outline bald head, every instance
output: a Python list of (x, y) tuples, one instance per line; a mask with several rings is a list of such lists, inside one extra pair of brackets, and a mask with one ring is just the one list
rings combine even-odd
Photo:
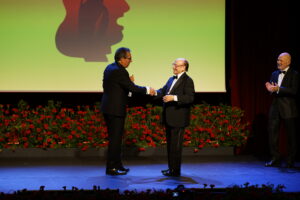
[(291, 63), (291, 55), (289, 53), (285, 52), (281, 53), (278, 57), (277, 62), (277, 66), (279, 70), (283, 70), (287, 68)]

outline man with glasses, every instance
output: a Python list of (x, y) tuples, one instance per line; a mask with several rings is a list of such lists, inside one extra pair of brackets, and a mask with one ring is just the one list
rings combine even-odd
[(162, 174), (166, 176), (180, 176), (181, 172), (181, 159), (183, 138), (185, 129), (189, 124), (190, 118), (190, 109), (192, 104), (194, 100), (194, 93), (195, 93), (193, 80), (187, 75), (189, 64), (187, 60), (183, 58), (177, 58), (172, 65), (172, 67), (174, 76), (169, 79), (164, 87), (156, 91), (157, 98), (162, 98), (163, 102), (163, 123), (166, 128), (167, 145), (168, 161), (168, 170), (162, 170)]
[(129, 92), (147, 94), (154, 95), (156, 91), (152, 88), (139, 86), (133, 83), (133, 78), (128, 76), (129, 75), (126, 69), (132, 61), (130, 49), (122, 47), (117, 50), (114, 57), (115, 62), (107, 66), (104, 72), (103, 81), (103, 90), (104, 88), (101, 104), (101, 110), (103, 113), (105, 121), (107, 126), (109, 142), (108, 148), (106, 168), (106, 174), (111, 175), (126, 175), (130, 169), (124, 167), (121, 160), (121, 149), (122, 139), (126, 114), (126, 107), (128, 99)]

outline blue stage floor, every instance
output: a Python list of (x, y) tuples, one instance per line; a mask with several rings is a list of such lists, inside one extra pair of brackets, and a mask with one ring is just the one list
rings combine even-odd
[(223, 188), (235, 185), (242, 185), (248, 182), (252, 185), (273, 184), (276, 186), (280, 184), (285, 186), (284, 192), (300, 192), (300, 174), (299, 163), (296, 163), (297, 169), (277, 168), (268, 168), (264, 167), (264, 161), (261, 161), (251, 156), (190, 156), (183, 157), (182, 172), (182, 176), (178, 178), (174, 178), (166, 177), (161, 175), (161, 170), (166, 168), (166, 157), (157, 157), (133, 158), (124, 160), (125, 166), (130, 168), (129, 174), (124, 176), (109, 176), (105, 175), (105, 158), (22, 158), (18, 159), (0, 158), (0, 192), (11, 193), (15, 191), (24, 189), (33, 190), (39, 190), (40, 186), (45, 186), (45, 190), (62, 190), (65, 185), (67, 190), (71, 190), (73, 185), (79, 189), (92, 189), (94, 185), (104, 189), (108, 188), (113, 189), (142, 191), (148, 189), (164, 190), (169, 188), (174, 189), (177, 185), (182, 184), (187, 188), (203, 188), (203, 184), (213, 184), (217, 188)]

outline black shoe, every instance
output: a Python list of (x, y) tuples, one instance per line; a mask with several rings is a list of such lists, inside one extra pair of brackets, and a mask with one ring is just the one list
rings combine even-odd
[(265, 164), (265, 167), (280, 167), (281, 166), (281, 162), (278, 160), (274, 159), (270, 161)]
[(110, 168), (112, 169), (106, 169), (106, 174), (109, 175), (126, 175), (127, 173), (127, 171), (115, 168)]
[(119, 168), (119, 170), (124, 171), (128, 172), (127, 173), (131, 170), (128, 168), (124, 168), (123, 166)]
[(179, 177), (180, 175), (180, 171), (175, 170), (177, 171), (170, 169), (166, 169), (168, 170), (163, 170), (161, 171), (164, 176)]

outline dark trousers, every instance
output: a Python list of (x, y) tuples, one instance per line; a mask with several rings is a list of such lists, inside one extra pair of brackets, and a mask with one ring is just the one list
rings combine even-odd
[(111, 169), (112, 168), (118, 168), (122, 167), (121, 154), (122, 139), (124, 130), (125, 117), (121, 117), (112, 115), (104, 114), (104, 118), (107, 126), (108, 131), (109, 145), (108, 144), (107, 160), (106, 167)]
[(180, 173), (181, 167), (182, 147), (184, 132), (185, 128), (181, 128), (166, 126), (166, 132), (167, 144), (168, 164), (169, 169)]
[(297, 147), (296, 144), (296, 118), (281, 119), (279, 116), (274, 118), (274, 116), (270, 118), (269, 125), (269, 138), (270, 152), (274, 160), (275, 159), (280, 159), (279, 141), (280, 125), (281, 120), (283, 120), (287, 137), (287, 151), (288, 153), (287, 158), (287, 162), (292, 163), (295, 161)]

